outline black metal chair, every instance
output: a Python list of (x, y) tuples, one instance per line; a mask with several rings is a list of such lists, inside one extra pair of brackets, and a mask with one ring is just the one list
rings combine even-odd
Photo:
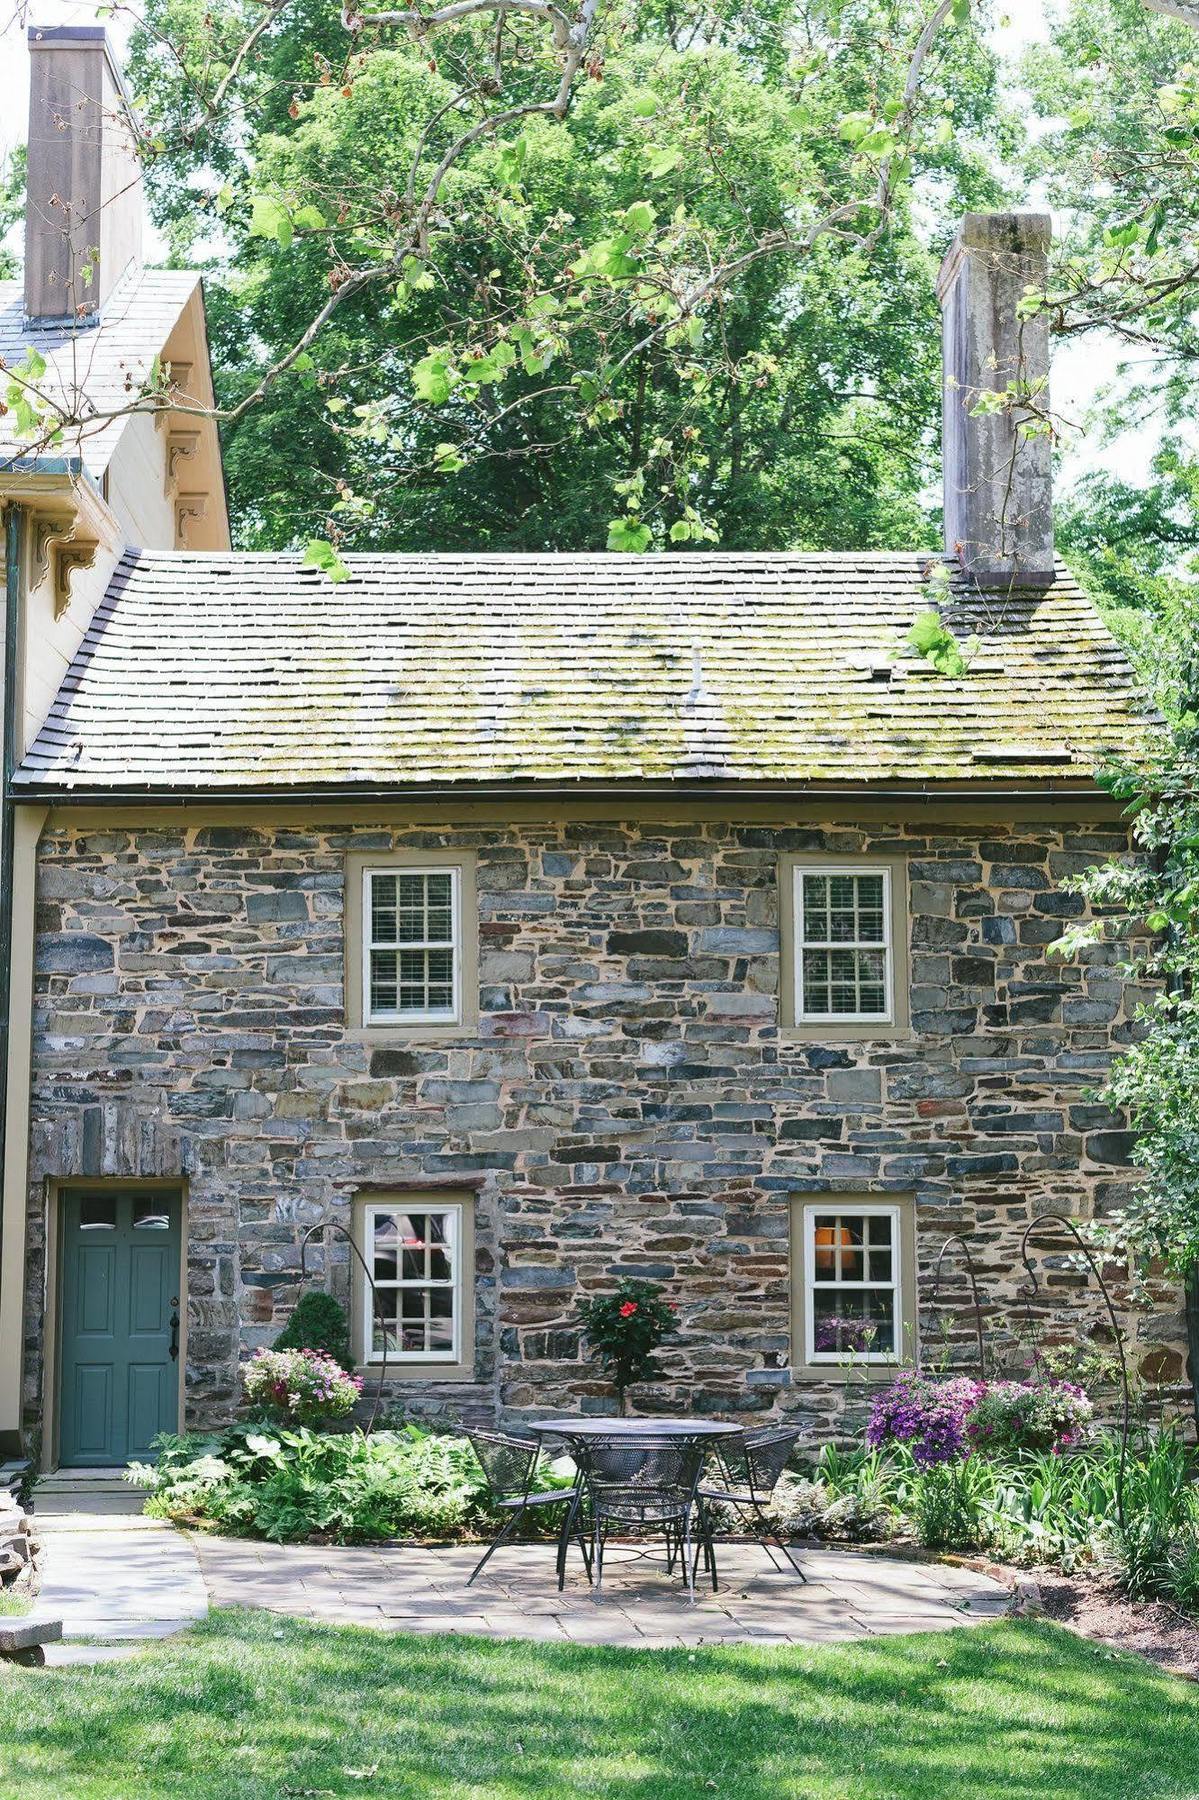
[(800, 1429), (771, 1427), (748, 1432), (720, 1444), (715, 1453), (721, 1476), (720, 1484), (700, 1485), (697, 1493), (704, 1527), (701, 1537), (706, 1566), (710, 1569), (714, 1592), (717, 1586), (714, 1543), (710, 1509), (715, 1504), (727, 1507), (748, 1522), (751, 1535), (762, 1545), (776, 1570), (783, 1571), (770, 1545), (775, 1543), (800, 1581), (808, 1579), (768, 1516), (769, 1505), (795, 1444), (803, 1434)]
[[(562, 1571), (571, 1526), (577, 1515), (578, 1487), (532, 1491), (531, 1486), (540, 1456), (539, 1443), (498, 1432), (475, 1430), (466, 1433), (485, 1476), (493, 1509), (510, 1515), (471, 1573), (467, 1583), (469, 1587), (493, 1555), (504, 1544), (514, 1538), (524, 1516), (541, 1514), (554, 1505), (566, 1507), (559, 1539), (558, 1564)], [(590, 1547), (581, 1533), (580, 1542), (590, 1578)]]
[(692, 1553), (692, 1520), (699, 1520), (702, 1535), (706, 1528), (696, 1512), (696, 1496), (704, 1459), (703, 1447), (697, 1440), (667, 1435), (640, 1434), (626, 1438), (615, 1436), (578, 1443), (572, 1448), (580, 1473), (582, 1491), (560, 1540), (560, 1588), (573, 1517), (584, 1504), (590, 1533), (591, 1571), (597, 1597), (601, 1589), (606, 1540), (614, 1527), (623, 1533), (661, 1533), (665, 1543), (668, 1571), (672, 1570), (676, 1556), (681, 1562), (686, 1587), (692, 1602), (695, 1594), (695, 1559)]

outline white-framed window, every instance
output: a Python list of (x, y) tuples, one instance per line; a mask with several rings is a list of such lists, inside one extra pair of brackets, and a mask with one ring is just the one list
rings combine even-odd
[(903, 1234), (911, 1219), (898, 1204), (851, 1201), (843, 1204), (829, 1198), (802, 1207), (803, 1357), (808, 1365), (834, 1364), (851, 1357), (861, 1363), (892, 1363), (902, 1359), (905, 1318), (911, 1298), (905, 1291), (904, 1271), (909, 1259)]
[(895, 1020), (892, 871), (889, 866), (832, 865), (800, 865), (794, 871), (795, 1012), (797, 1022), (851, 1025), (867, 1022), (890, 1024)]
[(360, 1271), (367, 1362), (382, 1361), (386, 1339), (387, 1362), (459, 1362), (463, 1348), (463, 1207), (461, 1203), (433, 1204), (415, 1200), (410, 1206), (398, 1200), (366, 1205), (363, 1210), (363, 1254), (374, 1283), (374, 1294), (364, 1272)]
[(425, 1023), (457, 1023), (461, 1017), (462, 972), (461, 875), (459, 866), (393, 866), (367, 867), (363, 872), (362, 899), (363, 914), (362, 943), (363, 1021), (368, 1024)]

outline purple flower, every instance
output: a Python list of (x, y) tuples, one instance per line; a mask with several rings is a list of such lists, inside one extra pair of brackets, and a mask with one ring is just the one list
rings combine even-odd
[(981, 1384), (965, 1377), (932, 1382), (913, 1370), (903, 1372), (875, 1402), (867, 1431), (867, 1441), (875, 1448), (890, 1442), (907, 1444), (918, 1467), (928, 1468), (966, 1458), (971, 1453), (966, 1421), (983, 1391)]

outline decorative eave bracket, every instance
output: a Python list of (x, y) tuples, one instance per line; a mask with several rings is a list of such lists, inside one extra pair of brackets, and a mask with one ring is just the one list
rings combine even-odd
[(99, 540), (81, 531), (75, 515), (59, 512), (34, 512), (32, 520), (32, 560), (29, 584), (31, 591), (39, 588), (48, 580), (51, 586), (55, 620), (61, 618), (70, 605), (72, 579), (76, 573), (94, 566)]
[(174, 431), (177, 416), (174, 410), (175, 402), (190, 401), (190, 388), (194, 366), (192, 362), (164, 358), (169, 398), (153, 413), (156, 429)]
[(183, 430), (172, 428), (168, 433), (166, 443), (164, 493), (170, 499), (178, 494), (179, 467), (181, 463), (193, 460), (198, 452), (201, 433), (197, 430)]
[(184, 493), (176, 495), (175, 506), (175, 529), (178, 548), (187, 548), (189, 528), (192, 521), (202, 520), (206, 515), (208, 504), (208, 495), (204, 493)]

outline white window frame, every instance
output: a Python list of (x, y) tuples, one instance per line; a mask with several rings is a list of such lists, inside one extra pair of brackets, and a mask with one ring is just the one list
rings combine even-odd
[[(363, 1254), (371, 1279), (364, 1268), (359, 1270), (365, 1328), (363, 1348), (366, 1364), (382, 1364), (385, 1352), (374, 1347), (374, 1331), (377, 1321), (371, 1278), (380, 1293), (435, 1287), (449, 1289), (452, 1294), (452, 1343), (449, 1349), (418, 1351), (388, 1350), (386, 1360), (389, 1367), (407, 1364), (456, 1364), (461, 1360), (463, 1336), (463, 1202), (425, 1201), (414, 1195), (411, 1201), (392, 1199), (368, 1203), (363, 1209)], [(439, 1214), (447, 1218), (446, 1249), (450, 1253), (451, 1275), (449, 1282), (403, 1279), (398, 1273), (395, 1281), (377, 1279), (374, 1268), (374, 1220), (379, 1214), (400, 1215), (406, 1213)], [(397, 1310), (396, 1335), (402, 1334), (402, 1317)], [(402, 1268), (402, 1245), (397, 1251), (397, 1272)]]
[[(459, 1025), (462, 1021), (463, 965), (461, 870), (459, 865), (450, 863), (429, 865), (396, 861), (368, 866), (362, 870), (361, 891), (361, 944), (362, 1018), (366, 1026)], [(445, 942), (397, 943), (379, 943), (374, 940), (372, 930), (372, 899), (373, 881), (377, 876), (397, 878), (406, 874), (422, 876), (449, 875), (451, 883), (451, 931), (453, 1002), (450, 1011), (432, 1009), (383, 1011), (374, 1009), (371, 1003), (372, 956), (377, 949), (390, 951), (444, 949)]]
[[(903, 1359), (904, 1302), (904, 1209), (895, 1204), (858, 1201), (847, 1197), (843, 1205), (836, 1194), (803, 1204), (802, 1256), (803, 1306), (805, 1332), (804, 1361), (811, 1366), (843, 1364), (850, 1356), (854, 1361), (878, 1365), (898, 1365)], [(815, 1271), (815, 1224), (817, 1215), (839, 1217), (889, 1217), (892, 1223), (891, 1280), (885, 1283), (866, 1279), (859, 1281), (817, 1282)], [(815, 1344), (815, 1297), (817, 1290), (838, 1292), (890, 1291), (893, 1295), (895, 1349), (890, 1351), (869, 1350), (850, 1352), (837, 1349), (816, 1351)]]
[[(890, 1026), (895, 1024), (895, 955), (893, 917), (892, 868), (884, 864), (831, 862), (797, 864), (793, 871), (792, 920), (794, 952), (795, 1016), (797, 1025), (823, 1024), (841, 1026)], [(882, 897), (883, 937), (882, 942), (840, 942), (836, 944), (807, 940), (804, 931), (804, 879), (860, 878), (865, 876), (882, 876)], [(885, 1010), (878, 1013), (855, 1012), (851, 1013), (815, 1012), (806, 1010), (804, 995), (804, 951), (809, 948), (815, 950), (883, 951)]]

